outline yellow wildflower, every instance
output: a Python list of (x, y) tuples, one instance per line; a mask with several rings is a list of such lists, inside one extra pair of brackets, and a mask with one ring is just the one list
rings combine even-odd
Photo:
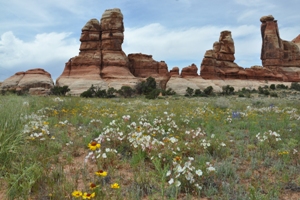
[(119, 189), (120, 187), (118, 183), (113, 183), (112, 185), (111, 183), (111, 188), (114, 189)]
[(107, 176), (107, 172), (102, 170), (98, 170), (98, 171), (94, 173), (98, 176), (102, 176), (103, 177)]
[(72, 196), (77, 198), (82, 196), (82, 192), (77, 190), (76, 190), (72, 192)]
[(176, 156), (176, 157), (172, 159), (177, 162), (181, 161), (181, 157), (180, 156)]
[(85, 192), (82, 197), (84, 199), (91, 199), (95, 197), (95, 192), (90, 194), (91, 193), (87, 193)]
[(97, 185), (94, 183), (90, 183), (90, 189), (93, 190), (98, 187), (100, 186), (98, 185)]
[(91, 151), (95, 151), (95, 150), (100, 148), (102, 146), (100, 144), (95, 141), (94, 141), (90, 143), (89, 142), (88, 146)]

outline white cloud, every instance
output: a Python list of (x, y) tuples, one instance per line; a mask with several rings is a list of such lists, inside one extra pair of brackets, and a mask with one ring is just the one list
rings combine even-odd
[(16, 37), (13, 32), (6, 32), (1, 35), (0, 42), (0, 69), (2, 72), (0, 80), (4, 80), (15, 73), (19, 71), (25, 71), (29, 69), (38, 68), (43, 68), (54, 76), (53, 78), (61, 74), (64, 68), (64, 63), (68, 61), (72, 57), (78, 55), (79, 50), (79, 43), (77, 38), (75, 39), (70, 37), (71, 33), (57, 33), (55, 32), (39, 34), (35, 36), (34, 40), (26, 42)]
[[(224, 30), (230, 30), (235, 44), (236, 52), (235, 56), (241, 60), (247, 60), (251, 62), (248, 58), (257, 56), (259, 60), (261, 45), (260, 31), (258, 27), (244, 25), (236, 27), (226, 27), (208, 26), (196, 28), (196, 27), (185, 29), (176, 29), (170, 30), (158, 23), (157, 23), (138, 28), (126, 28), (123, 49), (127, 54), (132, 53), (141, 53), (153, 55), (153, 58), (158, 61), (163, 60), (169, 64), (168, 61), (181, 60), (185, 60), (190, 63), (185, 63), (182, 67), (190, 65), (191, 63), (195, 63), (199, 67), (200, 63), (202, 60), (206, 50), (212, 49), (214, 42), (219, 40), (220, 32)], [(246, 66), (254, 65), (260, 63), (251, 63)], [(169, 66), (170, 69), (174, 66)]]
[(73, 39), (69, 39), (70, 33), (54, 33), (56, 32), (49, 33), (45, 33), (36, 35), (34, 40), (29, 42), (25, 42), (19, 39), (11, 32), (7, 32), (2, 34), (0, 42), (0, 58), (1, 62), (4, 67), (9, 67), (29, 62), (33, 64), (44, 64), (52, 60), (65, 58), (66, 60), (71, 57), (78, 54), (79, 43)]

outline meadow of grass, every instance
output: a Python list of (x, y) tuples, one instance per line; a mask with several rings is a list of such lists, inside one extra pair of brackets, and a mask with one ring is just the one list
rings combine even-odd
[(299, 100), (263, 98), (212, 97), (203, 98), (170, 97), (163, 99), (149, 100), (142, 98), (87, 99), (76, 97), (43, 97), (6, 95), (0, 97), (0, 158), (1, 162), (0, 181), (0, 199), (9, 199), (126, 199), (242, 199), (260, 200), (279, 199), (300, 199), (300, 133), (299, 129), (300, 111)]

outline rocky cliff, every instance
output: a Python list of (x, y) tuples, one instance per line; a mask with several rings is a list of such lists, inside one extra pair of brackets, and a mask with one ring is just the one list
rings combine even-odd
[(300, 81), (300, 53), (299, 49), (300, 43), (300, 35), (291, 41), (281, 40), (277, 23), (277, 22), (272, 15), (261, 17), (261, 29), (262, 43), (261, 54), (262, 66), (254, 66), (250, 68), (243, 68), (234, 63), (235, 57), (234, 43), (230, 31), (224, 31), (220, 33), (219, 41), (213, 44), (213, 49), (206, 51), (204, 58), (202, 61), (201, 66), (200, 76), (205, 79), (218, 79), (222, 80), (229, 79), (252, 80), (284, 81), (289, 82), (295, 82)]
[(274, 72), (282, 74), (282, 79), (285, 81), (291, 81), (293, 82), (300, 81), (300, 55), (299, 44), (300, 36), (296, 37), (293, 41), (289, 41), (283, 40), (280, 37), (277, 20), (276, 21), (272, 15), (267, 15), (269, 16), (264, 16), (260, 18), (261, 24), (262, 45), (261, 54), (261, 58), (263, 66), (273, 71)]
[(105, 10), (99, 23), (98, 19), (90, 19), (82, 29), (80, 40), (81, 43), (79, 55), (72, 58), (66, 63), (65, 68), (63, 72), (56, 82), (58, 86), (68, 85), (73, 93), (74, 94), (78, 94), (86, 90), (92, 85), (100, 87), (104, 89), (111, 87), (118, 89), (124, 85), (133, 86), (142, 79), (152, 76), (158, 79), (163, 88), (169, 78), (169, 74), (167, 65), (164, 61), (158, 62), (152, 59), (152, 56), (143, 54), (130, 54), (128, 57), (122, 49), (122, 45), (124, 38), (124, 33), (123, 16), (119, 8)]
[[(164, 89), (170, 87), (176, 91), (176, 88), (181, 88), (180, 91), (184, 91), (187, 87), (203, 89), (207, 84), (211, 84), (221, 88), (223, 84), (231, 83), (238, 86), (253, 85), (258, 85), (252, 81), (263, 83), (266, 81), (275, 81), (296, 82), (300, 81), (300, 34), (291, 41), (281, 40), (277, 22), (272, 15), (260, 17), (262, 42), (261, 54), (262, 66), (255, 65), (250, 68), (244, 68), (235, 63), (235, 47), (231, 32), (227, 30), (221, 32), (219, 40), (212, 45), (212, 49), (206, 51), (200, 67), (200, 74), (198, 74), (198, 68), (195, 64), (185, 67), (181, 70), (177, 67), (173, 67), (169, 73), (167, 64), (163, 61), (155, 61), (152, 56), (140, 53), (126, 55), (122, 49), (122, 45), (124, 38), (124, 31), (123, 16), (119, 8), (105, 10), (99, 22), (97, 19), (92, 19), (87, 22), (81, 30), (79, 54), (68, 61), (60, 77), (55, 81), (58, 86), (68, 85), (71, 90), (71, 94), (77, 95), (88, 89), (92, 85), (100, 87), (104, 89), (111, 87), (118, 89), (124, 85), (133, 87), (139, 82), (150, 76), (154, 77), (158, 81), (158, 86)], [(49, 73), (41, 69), (34, 69), (24, 72), (20, 72), (9, 78), (3, 82), (0, 89), (4, 90), (8, 89), (25, 90), (32, 88), (40, 88), (48, 89), (53, 87), (53, 82)]]
[(54, 87), (54, 84), (50, 74), (46, 71), (42, 69), (38, 68), (34, 69), (32, 69), (25, 72), (18, 72), (14, 75), (4, 80), (0, 88), (0, 90), (14, 90), (18, 92), (25, 91), (30, 91), (31, 94), (47, 94), (51, 91), (49, 90)]

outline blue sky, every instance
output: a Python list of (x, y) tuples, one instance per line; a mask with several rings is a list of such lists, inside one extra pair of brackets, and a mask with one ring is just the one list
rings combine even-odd
[(63, 71), (65, 63), (72, 57), (78, 55), (79, 51), (81, 29), (89, 19), (96, 17), (99, 21), (105, 9), (120, 8), (124, 16), (125, 38), (122, 46), (125, 53), (141, 53), (153, 55), (154, 60), (165, 61), (170, 69), (176, 66), (183, 68), (195, 62), (200, 72), (200, 65), (206, 50), (211, 49), (214, 42), (218, 40), (221, 31), (230, 29), (235, 45), (235, 62), (245, 68), (255, 65), (261, 65), (260, 56), (261, 44), (260, 17), (271, 14), (278, 20), (280, 34), (281, 38), (290, 41), (300, 34), (300, 10), (300, 0), (230, 0), (226, 1), (220, 0), (211, 0), (207, 1), (197, 0), (86, 0), (25, 0), (0, 0), (0, 82), (17, 72), (35, 68), (42, 68), (51, 73), (53, 79), (57, 78)]

